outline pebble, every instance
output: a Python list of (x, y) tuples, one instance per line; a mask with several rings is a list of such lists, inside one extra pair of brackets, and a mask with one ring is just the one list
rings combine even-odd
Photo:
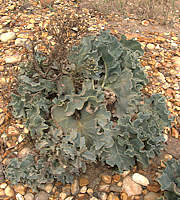
[(123, 181), (119, 181), (117, 184), (117, 186), (121, 187), (123, 183), (121, 182)]
[(71, 197), (68, 197), (64, 200), (73, 200), (74, 196), (69, 196)]
[(94, 191), (92, 190), (94, 189), (89, 188), (88, 187), (87, 192), (90, 196), (92, 196)]
[(110, 187), (110, 191), (117, 192), (118, 193), (122, 192), (122, 187), (120, 187), (116, 185), (111, 185)]
[(20, 193), (22, 195), (26, 194), (25, 193), (25, 187), (23, 185), (19, 184), (18, 185), (14, 185), (14, 189), (16, 193)]
[(155, 45), (150, 43), (148, 45), (147, 43), (147, 48), (150, 50), (154, 50), (155, 49)]
[(71, 186), (68, 184), (63, 187), (62, 188), (62, 192), (66, 193), (67, 195), (67, 196), (71, 194)]
[(108, 196), (107, 200), (119, 200), (118, 196), (117, 196), (113, 193), (111, 192)]
[(168, 135), (167, 134), (163, 134), (165, 144), (168, 140)]
[(112, 175), (114, 176), (112, 177), (114, 182), (116, 182), (116, 183), (120, 181), (121, 176), (118, 174), (114, 174), (116, 175)]
[(122, 189), (126, 192), (128, 196), (132, 196), (139, 195), (142, 193), (142, 187), (138, 184), (132, 180), (130, 176), (128, 176), (124, 178), (123, 183)]
[(3, 72), (4, 70), (4, 66), (0, 66), (0, 72)]
[(21, 55), (17, 54), (14, 55), (5, 57), (5, 62), (8, 64), (14, 64), (21, 61)]
[(99, 191), (104, 192), (109, 192), (110, 186), (111, 185), (105, 184), (101, 185), (99, 185)]
[(48, 195), (49, 194), (43, 191), (41, 191), (35, 196), (35, 200), (48, 200), (49, 199)]
[(58, 200), (64, 200), (67, 196), (68, 195), (64, 192), (61, 192), (60, 195), (60, 199)]
[(47, 193), (51, 193), (51, 192), (53, 188), (53, 184), (49, 183), (45, 185), (44, 189)]
[(87, 186), (89, 183), (88, 179), (84, 177), (81, 177), (79, 181), (79, 185), (82, 187), (83, 186)]
[(5, 189), (7, 187), (7, 183), (1, 183), (0, 185), (0, 189)]
[(149, 185), (149, 180), (144, 176), (138, 173), (134, 173), (132, 177), (132, 180), (137, 183), (143, 186), (145, 186)]
[(126, 170), (128, 171), (125, 171), (121, 174), (123, 178), (130, 174), (130, 170)]
[(27, 39), (23, 38), (17, 38), (15, 41), (15, 45), (18, 46), (25, 46), (25, 45), (27, 41)]
[(25, 200), (34, 200), (34, 195), (33, 194), (29, 192), (30, 193), (26, 193), (26, 195), (24, 197)]
[(95, 197), (91, 197), (90, 200), (99, 200)]
[(6, 33), (2, 33), (0, 36), (0, 40), (3, 42), (7, 42), (16, 38), (16, 34), (13, 32), (8, 32)]
[(102, 177), (101, 178), (104, 183), (110, 184), (112, 180), (112, 177), (109, 175), (102, 175)]
[(2, 189), (0, 189), (0, 196), (5, 196), (5, 191)]
[(109, 196), (104, 192), (100, 192), (99, 191), (98, 196), (100, 199), (101, 200), (107, 200), (107, 196)]
[(80, 190), (80, 193), (86, 193), (87, 189), (87, 186), (83, 186)]
[(19, 193), (17, 194), (16, 195), (16, 200), (24, 200), (24, 197)]
[(13, 197), (15, 194), (13, 189), (8, 185), (5, 189), (5, 194), (9, 197)]
[(151, 184), (153, 185), (148, 185), (147, 188), (150, 192), (155, 192), (155, 193), (159, 191), (160, 191), (160, 185), (158, 184)]
[(152, 192), (147, 193), (144, 197), (144, 200), (155, 200), (162, 195), (160, 195), (160, 194)]
[(71, 185), (71, 192), (74, 196), (75, 195), (79, 192), (79, 181), (76, 179), (74, 179), (74, 181)]

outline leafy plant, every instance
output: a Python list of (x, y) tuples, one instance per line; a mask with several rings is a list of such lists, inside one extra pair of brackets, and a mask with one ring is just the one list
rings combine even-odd
[[(37, 58), (40, 66), (36, 71), (33, 66), (29, 65), (22, 69), (19, 79), (17, 94), (13, 94), (11, 104), (13, 108), (15, 117), (25, 119), (26, 125), (29, 129), (34, 143), (35, 155), (35, 161), (32, 167), (36, 169), (33, 173), (41, 174), (40, 179), (36, 182), (33, 178), (33, 183), (38, 185), (38, 181), (44, 182), (44, 179), (58, 180), (66, 182), (72, 181), (72, 175), (78, 175), (81, 171), (85, 172), (87, 163), (100, 161), (111, 166), (116, 168), (120, 172), (131, 168), (138, 161), (148, 167), (148, 160), (159, 154), (163, 146), (164, 139), (163, 134), (163, 128), (170, 125), (169, 113), (166, 107), (165, 100), (161, 95), (157, 94), (147, 97), (142, 94), (141, 89), (146, 85), (148, 81), (141, 67), (138, 58), (144, 54), (139, 43), (134, 40), (126, 40), (124, 35), (120, 41), (106, 30), (97, 36), (84, 37), (79, 45), (73, 47), (68, 59), (70, 64), (60, 69), (61, 73), (59, 77), (56, 67), (54, 70), (44, 70), (44, 60), (39, 53)], [(25, 169), (12, 166), (13, 159), (6, 168), (6, 176), (15, 183), (22, 180), (22, 174), (17, 172)], [(28, 184), (32, 185), (31, 177), (27, 176), (23, 179)], [(21, 165), (22, 160), (15, 159), (16, 166)], [(36, 167), (40, 158), (44, 164), (40, 167)], [(55, 79), (53, 75), (57, 75)]]
[(162, 199), (169, 200), (180, 200), (180, 160), (179, 160), (171, 159), (173, 160), (169, 160), (164, 164), (166, 164), (166, 168), (164, 169), (161, 177), (157, 179), (161, 186), (161, 190), (164, 191), (164, 197), (160, 198)]

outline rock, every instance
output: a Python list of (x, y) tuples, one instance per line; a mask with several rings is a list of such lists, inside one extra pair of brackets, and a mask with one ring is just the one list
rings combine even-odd
[(148, 26), (149, 25), (149, 21), (145, 20), (143, 20), (142, 23), (143, 26)]
[(8, 64), (14, 64), (21, 61), (21, 55), (17, 54), (14, 55), (5, 57), (5, 62)]
[(48, 194), (47, 192), (41, 191), (35, 196), (35, 200), (48, 200), (49, 199)]
[(155, 45), (150, 43), (148, 45), (147, 43), (147, 48), (150, 50), (154, 50), (155, 49)]
[(88, 195), (86, 194), (81, 194), (83, 193), (77, 195), (79, 196), (75, 199), (80, 200), (84, 200), (88, 199)]
[(16, 200), (24, 200), (23, 196), (19, 193), (17, 193), (16, 196)]
[(112, 175), (114, 176), (112, 177), (114, 182), (116, 182), (116, 183), (120, 181), (121, 176), (118, 174), (114, 174), (116, 175)]
[(116, 185), (111, 185), (110, 187), (110, 191), (119, 193), (122, 192), (122, 187), (120, 187)]
[(145, 186), (149, 185), (149, 180), (144, 176), (138, 173), (134, 173), (132, 177), (132, 180), (137, 183), (143, 186)]
[(86, 193), (87, 189), (87, 186), (83, 186), (80, 190), (80, 193)]
[(104, 183), (110, 184), (112, 179), (113, 178), (109, 175), (102, 175), (102, 177), (101, 178)]
[(163, 135), (165, 142), (164, 140), (165, 144), (168, 140), (168, 135), (167, 134), (163, 134)]
[(0, 189), (0, 197), (3, 196), (5, 196), (5, 191), (2, 189)]
[(90, 200), (99, 200), (95, 197), (91, 197)]
[(4, 70), (4, 66), (2, 66), (4, 65), (0, 66), (0, 72), (3, 72)]
[(126, 193), (122, 192), (120, 196), (122, 200), (128, 200), (128, 195)]
[(89, 183), (88, 179), (84, 177), (81, 177), (79, 181), (79, 185), (82, 187), (83, 186), (87, 186)]
[(8, 185), (5, 189), (5, 194), (9, 197), (13, 197), (15, 194), (13, 189), (9, 186)]
[(26, 194), (25, 193), (25, 189), (26, 189), (23, 185), (19, 184), (17, 185), (16, 186), (15, 184), (14, 189), (16, 193), (20, 193), (22, 195)]
[(106, 184), (101, 184), (100, 186), (99, 184), (99, 189), (98, 190), (102, 192), (109, 192), (110, 191), (109, 188), (110, 190), (110, 185)]
[(25, 200), (34, 200), (34, 195), (31, 193), (26, 193), (26, 195), (24, 197)]
[(107, 200), (119, 200), (118, 196), (117, 196), (113, 193), (111, 192), (108, 196)]
[(92, 196), (94, 191), (92, 190), (94, 189), (89, 188), (88, 187), (87, 192), (90, 196)]
[(7, 183), (3, 182), (5, 183), (1, 183), (0, 185), (0, 189), (5, 189), (7, 187)]
[(159, 191), (160, 191), (160, 185), (158, 184), (150, 184), (152, 185), (148, 185), (147, 188), (150, 192), (155, 192), (155, 193)]
[(101, 200), (107, 200), (107, 194), (104, 192), (100, 192), (99, 191), (98, 196), (100, 199)]
[(119, 181), (117, 184), (117, 186), (121, 187), (122, 185), (122, 181)]
[(25, 46), (26, 43), (28, 39), (22, 38), (17, 38), (15, 41), (15, 45), (18, 46)]
[(60, 197), (59, 200), (64, 200), (67, 196), (68, 195), (64, 192), (61, 192), (59, 196)]
[(31, 149), (28, 147), (24, 147), (23, 149), (19, 151), (18, 156), (18, 158), (23, 158), (29, 154), (31, 153)]
[(130, 174), (130, 170), (126, 170), (128, 171), (125, 171), (121, 174), (123, 178)]
[(16, 38), (16, 34), (13, 32), (8, 32), (6, 33), (2, 33), (0, 36), (0, 40), (3, 42), (7, 42)]
[(138, 184), (132, 180), (130, 176), (128, 176), (124, 178), (123, 183), (122, 189), (126, 192), (128, 196), (132, 196), (139, 195), (142, 193), (142, 187)]
[(64, 200), (73, 200), (75, 198), (72, 196), (68, 197)]
[(77, 179), (74, 179), (74, 181), (71, 185), (71, 191), (72, 195), (76, 195), (79, 191), (79, 183)]
[(53, 184), (49, 183), (50, 184), (46, 184), (44, 188), (44, 190), (48, 193), (50, 193), (51, 192), (53, 188)]
[(13, 126), (9, 126), (8, 129), (8, 135), (15, 136), (15, 135), (19, 135), (19, 131), (17, 130), (18, 129)]
[(71, 194), (71, 185), (68, 184), (62, 187), (62, 192), (66, 193), (67, 195), (67, 196)]
[(162, 195), (160, 195), (160, 194), (152, 192), (147, 193), (144, 197), (144, 200), (155, 200)]

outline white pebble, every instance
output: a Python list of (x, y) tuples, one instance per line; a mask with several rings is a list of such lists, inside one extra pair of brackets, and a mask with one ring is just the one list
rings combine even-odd
[(133, 174), (132, 179), (133, 181), (141, 185), (145, 186), (149, 185), (149, 180), (144, 176), (138, 173), (134, 173), (136, 174)]

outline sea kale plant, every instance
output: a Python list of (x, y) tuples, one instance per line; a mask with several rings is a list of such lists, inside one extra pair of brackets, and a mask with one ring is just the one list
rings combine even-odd
[(161, 197), (162, 200), (180, 200), (180, 160), (171, 159), (173, 160), (168, 160), (166, 163), (166, 167), (163, 171), (162, 177), (158, 178), (158, 182), (159, 182), (161, 186), (161, 190), (164, 191), (164, 197)]
[[(12, 159), (6, 168), (6, 177), (14, 183), (22, 181), (36, 188), (37, 184), (58, 180), (65, 182), (72, 182), (73, 176), (86, 171), (86, 164), (94, 162), (98, 162), (109, 165), (120, 172), (130, 169), (138, 162), (142, 163), (144, 167), (148, 167), (148, 160), (159, 154), (164, 142), (163, 131), (164, 127), (170, 126), (171, 122), (166, 106), (164, 97), (158, 94), (150, 96), (145, 96), (141, 90), (149, 82), (140, 64), (139, 59), (143, 54), (140, 44), (134, 40), (126, 40), (125, 35), (119, 40), (107, 31), (105, 31), (96, 36), (92, 36), (84, 37), (78, 46), (74, 46), (70, 52), (68, 59), (70, 64), (58, 67), (54, 65), (49, 71), (48, 66), (44, 63), (45, 57), (36, 52), (36, 58), (39, 68), (35, 68), (32, 63), (21, 68), (21, 72), (18, 79), (19, 80), (17, 93), (12, 95), (11, 105), (13, 109), (14, 116), (24, 120), (26, 126), (30, 131), (30, 136), (34, 145), (33, 153), (27, 157), (22, 159), (16, 158)], [(31, 167), (27, 168), (30, 161)], [(25, 173), (24, 171), (31, 170)]]

